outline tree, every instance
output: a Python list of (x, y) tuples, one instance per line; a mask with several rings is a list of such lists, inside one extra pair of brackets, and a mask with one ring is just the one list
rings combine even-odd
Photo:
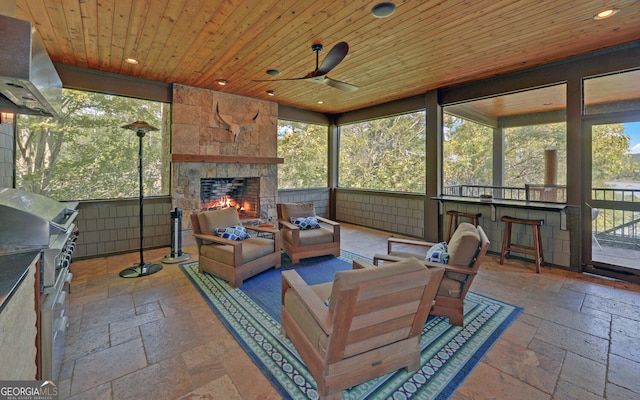
[(406, 192), (424, 193), (426, 189), (426, 163), (425, 148), (426, 144), (425, 117), (425, 112), (415, 112), (348, 125), (340, 126), (339, 182), (341, 187)]
[(278, 168), (278, 188), (283, 189), (315, 188), (328, 186), (328, 163), (327, 159), (328, 149), (328, 130), (326, 126), (289, 121), (279, 120), (278, 127), (278, 157), (284, 158), (284, 164), (280, 164)]
[(492, 162), (493, 140), (492, 128), (445, 113), (443, 120), (444, 139), (443, 152), (443, 186), (469, 185), (492, 186)]
[(564, 122), (539, 125), (532, 125), (505, 129), (504, 185), (511, 187), (523, 187), (527, 184), (544, 184), (545, 170), (544, 154), (546, 150), (553, 149), (558, 151), (558, 174), (557, 179), (558, 185), (566, 185), (566, 124)]
[(166, 167), (169, 158), (162, 140), (165, 134), (163, 104), (117, 96), (64, 89), (62, 109), (59, 119), (30, 116), (22, 116), (18, 119), (16, 174), (19, 188), (62, 200), (97, 199), (135, 197), (139, 196), (138, 171), (138, 139), (135, 132), (121, 129), (121, 125), (141, 119), (159, 128), (161, 132), (152, 132), (143, 139), (145, 172), (144, 183), (146, 194), (159, 194), (168, 189)]

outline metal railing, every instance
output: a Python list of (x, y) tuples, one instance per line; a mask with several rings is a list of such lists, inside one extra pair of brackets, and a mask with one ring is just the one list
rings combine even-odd
[(529, 184), (524, 187), (490, 186), (486, 185), (455, 185), (443, 187), (443, 195), (462, 197), (470, 197), (477, 198), (483, 195), (491, 195), (494, 199), (531, 201), (566, 203), (566, 186), (552, 185), (539, 185)]
[(612, 246), (633, 249), (637, 250), (640, 249), (640, 211), (619, 210), (611, 209), (594, 209), (593, 215), (592, 232), (598, 245), (604, 242)]

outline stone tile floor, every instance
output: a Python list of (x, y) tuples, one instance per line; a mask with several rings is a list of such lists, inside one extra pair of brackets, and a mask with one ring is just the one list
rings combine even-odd
[[(70, 327), (67, 339), (63, 366), (58, 383), (61, 399), (279, 399), (279, 395), (235, 341), (176, 264), (165, 264), (163, 270), (152, 276), (134, 279), (123, 279), (118, 276), (119, 271), (138, 261), (137, 253), (77, 261), (72, 266), (74, 277), (71, 287)], [(532, 263), (512, 261), (499, 265), (497, 256), (489, 256), (470, 290), (523, 307), (523, 312), (454, 394), (453, 399), (640, 399), (640, 286), (547, 268), (537, 275)], [(369, 257), (386, 251), (387, 233), (343, 223), (342, 248)], [(156, 262), (169, 253), (168, 248), (145, 251), (145, 262)], [(196, 259), (196, 250), (186, 238), (184, 250)]]

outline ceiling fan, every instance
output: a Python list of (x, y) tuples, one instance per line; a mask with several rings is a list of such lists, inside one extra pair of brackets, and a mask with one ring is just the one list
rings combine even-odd
[(294, 81), (295, 80), (306, 80), (322, 84), (345, 91), (354, 91), (358, 89), (358, 87), (354, 85), (329, 78), (327, 74), (339, 64), (347, 55), (349, 48), (347, 42), (339, 42), (331, 49), (320, 65), (319, 60), (319, 54), (323, 49), (323, 44), (313, 44), (311, 47), (316, 54), (316, 66), (315, 70), (300, 78), (279, 79), (265, 80), (253, 80), (257, 82)]

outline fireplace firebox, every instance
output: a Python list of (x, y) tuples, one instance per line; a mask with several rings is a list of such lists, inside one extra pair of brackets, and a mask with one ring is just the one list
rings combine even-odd
[(212, 210), (224, 208), (236, 208), (241, 218), (257, 218), (260, 214), (259, 206), (260, 178), (256, 177), (245, 177), (241, 178), (201, 178), (200, 197), (201, 197), (200, 210)]

